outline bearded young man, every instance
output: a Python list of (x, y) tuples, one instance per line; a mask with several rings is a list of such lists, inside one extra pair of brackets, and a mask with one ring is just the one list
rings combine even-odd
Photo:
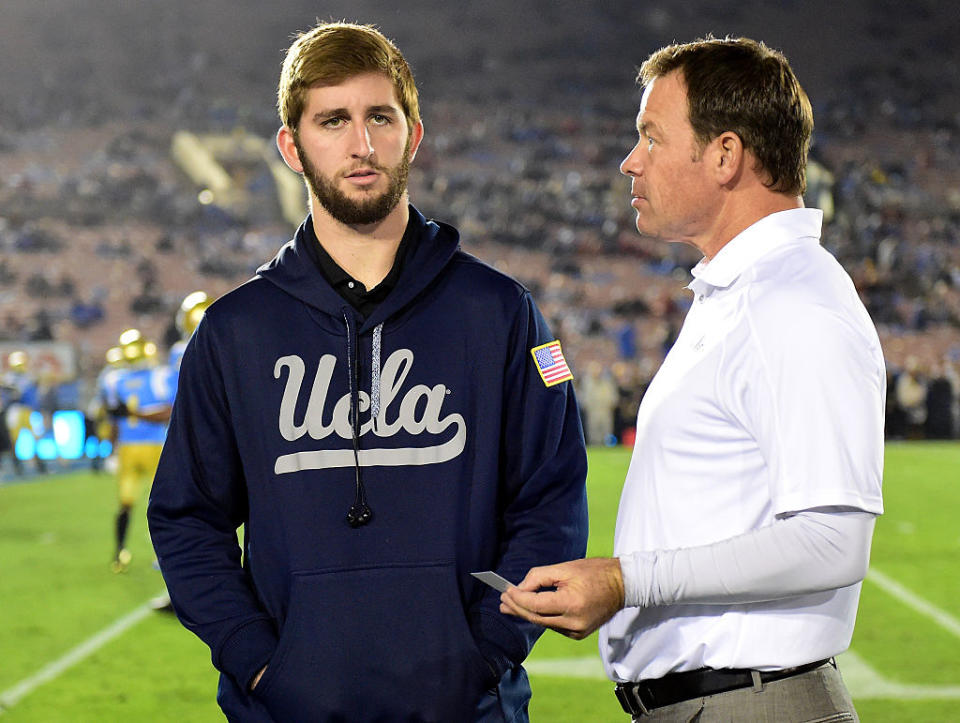
[[(397, 48), (370, 26), (323, 24), (300, 36), (288, 51), (280, 82), (278, 148), (289, 166), (306, 177), (312, 211), (294, 237), (253, 279), (208, 307), (183, 357), (176, 405), (149, 506), (151, 534), (175, 609), (184, 624), (208, 644), (221, 677), (218, 700), (230, 721), (326, 720), (526, 721), (530, 687), (521, 664), (543, 628), (500, 614), (498, 594), (469, 575), (491, 569), (518, 581), (530, 566), (584, 555), (586, 542), (585, 449), (568, 366), (527, 290), (459, 249), (459, 236), (452, 226), (427, 219), (407, 202), (407, 172), (424, 135), (412, 73)], [(242, 549), (235, 534), (244, 525)]]

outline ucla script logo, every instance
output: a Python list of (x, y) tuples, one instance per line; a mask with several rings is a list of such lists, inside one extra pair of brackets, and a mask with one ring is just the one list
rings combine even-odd
[[(359, 450), (360, 466), (395, 466), (436, 464), (455, 458), (464, 450), (467, 426), (462, 415), (453, 412), (442, 418), (442, 407), (448, 391), (445, 385), (413, 385), (401, 396), (401, 390), (413, 364), (414, 356), (410, 349), (399, 349), (392, 353), (382, 368), (380, 381), (381, 399), (379, 414), (363, 423), (358, 431), (361, 437), (372, 432), (376, 437), (389, 438), (402, 429), (410, 435), (441, 435), (453, 426), (453, 436), (440, 444), (398, 448), (372, 448)], [(308, 404), (302, 420), (297, 424), (295, 409), (302, 390), (306, 370), (304, 361), (299, 356), (291, 355), (277, 359), (273, 376), (279, 380), (286, 369), (287, 378), (279, 413), (279, 430), (284, 439), (294, 443), (306, 436), (317, 441), (335, 435), (345, 440), (353, 439), (349, 416), (350, 398), (346, 393), (333, 405), (332, 414), (327, 409), (327, 396), (337, 360), (334, 355), (323, 355), (320, 359), (310, 392)], [(352, 466), (355, 457), (352, 448), (295, 452), (277, 457), (274, 473), (282, 474), (304, 470)], [(365, 391), (359, 391), (359, 410), (361, 414), (370, 410), (370, 394)]]

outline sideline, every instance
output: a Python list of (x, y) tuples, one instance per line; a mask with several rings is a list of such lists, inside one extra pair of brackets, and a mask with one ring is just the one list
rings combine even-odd
[(871, 567), (868, 571), (866, 579), (917, 612), (929, 618), (960, 639), (960, 620), (910, 591), (895, 580)]
[(95, 652), (152, 613), (153, 609), (148, 601), (95, 634), (56, 660), (49, 663), (32, 675), (19, 682), (12, 687), (0, 693), (0, 716), (37, 688), (54, 679)]
[[(837, 657), (839, 668), (854, 701), (873, 699), (916, 700), (960, 700), (960, 685), (906, 684), (887, 678), (874, 669), (851, 649)], [(523, 665), (531, 675), (598, 680), (603, 680), (613, 685), (606, 677), (599, 656), (589, 657), (529, 660)]]
[[(32, 470), (21, 474), (17, 474), (9, 470), (0, 471), (0, 488), (29, 484), (46, 482), (63, 476), (81, 473), (91, 473), (95, 475), (101, 474), (90, 466), (89, 461), (81, 460), (68, 461), (42, 473)], [(107, 471), (102, 473), (109, 474)]]

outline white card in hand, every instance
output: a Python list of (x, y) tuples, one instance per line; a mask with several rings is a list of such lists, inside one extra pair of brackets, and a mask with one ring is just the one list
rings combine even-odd
[(484, 571), (482, 572), (474, 572), (470, 574), (481, 581), (500, 592), (504, 592), (509, 588), (515, 585), (493, 571)]

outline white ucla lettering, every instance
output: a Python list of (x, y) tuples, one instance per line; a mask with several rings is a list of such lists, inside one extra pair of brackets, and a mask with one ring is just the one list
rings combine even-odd
[[(454, 413), (441, 417), (448, 389), (441, 383), (431, 387), (420, 384), (412, 386), (401, 398), (401, 389), (412, 367), (414, 356), (410, 349), (400, 349), (390, 355), (381, 369), (381, 403), (378, 417), (364, 422), (358, 431), (361, 437), (372, 431), (379, 438), (391, 437), (401, 430), (413, 435), (429, 434), (439, 435), (455, 424), (454, 436), (439, 445), (405, 448), (365, 449), (358, 451), (361, 466), (386, 466), (435, 464), (453, 459), (463, 451), (466, 439), (466, 425), (462, 415)], [(323, 355), (318, 364), (303, 420), (298, 425), (295, 418), (306, 370), (304, 361), (295, 354), (278, 358), (274, 370), (274, 379), (280, 379), (284, 369), (288, 370), (279, 412), (279, 430), (285, 440), (293, 442), (308, 436), (317, 441), (333, 434), (345, 440), (352, 439), (350, 412), (350, 394), (345, 394), (334, 403), (329, 423), (323, 417), (336, 360), (333, 355)], [(280, 474), (303, 470), (351, 466), (355, 462), (352, 448), (342, 449), (303, 451), (279, 456), (275, 464), (275, 473)], [(369, 412), (371, 404), (369, 392), (359, 391), (359, 414)], [(396, 407), (396, 418), (390, 421), (391, 407)]]
[[(289, 368), (287, 382), (281, 402), (279, 418), (279, 427), (281, 435), (288, 441), (293, 441), (301, 437), (306, 431), (306, 424), (296, 425), (294, 421), (295, 406), (305, 371), (304, 362), (297, 356), (292, 355), (279, 358), (275, 364), (274, 377), (279, 380), (283, 367)], [(323, 361), (321, 358), (320, 366), (322, 369)], [(320, 377), (320, 369), (316, 378)]]

